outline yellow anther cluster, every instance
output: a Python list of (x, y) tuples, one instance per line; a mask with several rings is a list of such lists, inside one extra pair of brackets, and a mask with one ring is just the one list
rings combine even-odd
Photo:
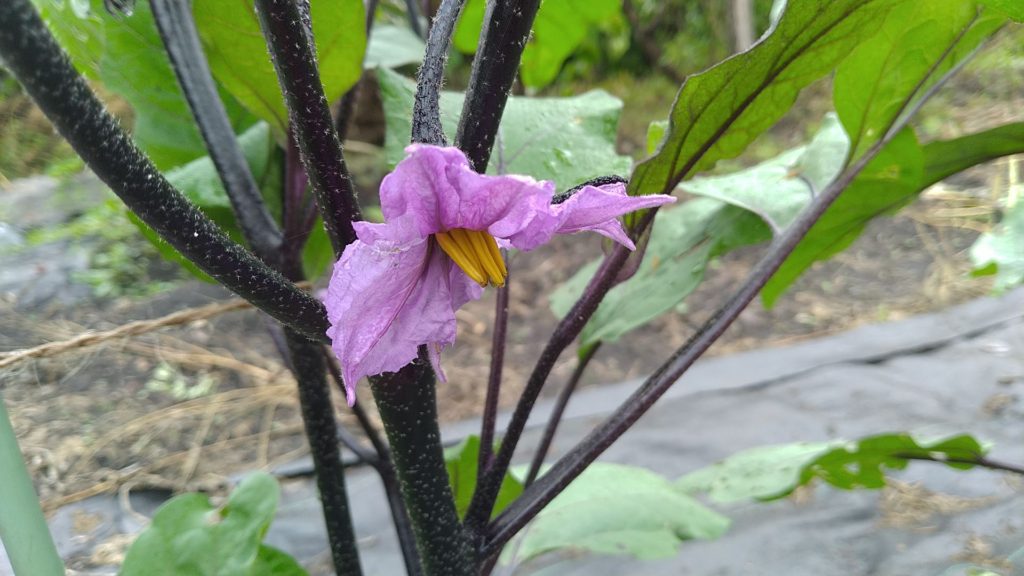
[(507, 269), (495, 239), (485, 231), (468, 230), (459, 228), (436, 233), (435, 237), (443, 250), (467, 275), (483, 287), (489, 284), (498, 287), (504, 286), (507, 275)]

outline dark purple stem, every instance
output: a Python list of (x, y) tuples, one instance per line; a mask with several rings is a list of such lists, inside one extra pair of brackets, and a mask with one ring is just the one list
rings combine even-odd
[(481, 33), (461, 116), (455, 144), (465, 152), (475, 170), (481, 173), (485, 172), (505, 106), (517, 74), (519, 63), (541, 0), (488, 1)]
[[(581, 297), (559, 323), (542, 352), (530, 376), (513, 413), (500, 447), (490, 466), (485, 469), (483, 480), (478, 485), (465, 516), (466, 526), (474, 531), (481, 531), (490, 517), (504, 477), (508, 470), (513, 455), (531, 412), (548, 377), (560, 355), (580, 333), (606, 293), (615, 285), (618, 273), (626, 262), (632, 252), (618, 244), (614, 249), (603, 261)], [(644, 216), (641, 230), (651, 223), (656, 210), (650, 210)]]
[(325, 375), (325, 368), (319, 345), (286, 328), (285, 335), (295, 376), (297, 380), (302, 417), (312, 456), (335, 569), (339, 576), (360, 576), (362, 572), (345, 487), (345, 476), (337, 440), (338, 431), (330, 398), (330, 392)]
[(493, 330), (491, 360), (486, 396), (483, 412), (480, 439), (480, 449), (478, 459), (478, 484), (483, 478), (483, 473), (489, 464), (492, 458), (496, 424), (496, 418), (499, 401), (506, 344), (509, 307), (509, 275), (506, 279), (506, 284), (497, 291), (494, 326)]
[(226, 111), (218, 94), (193, 21), (190, 2), (178, 0), (151, 0), (150, 4), (154, 19), (178, 80), (225, 190), (243, 234), (254, 252), (271, 266), (277, 267), (280, 258), (281, 234), (264, 201), (238, 143)]
[(452, 36), (465, 0), (442, 0), (439, 8), (429, 32), (424, 60), (417, 76), (417, 89), (414, 102), (411, 139), (413, 143), (423, 143), (435, 145), (446, 145), (447, 141), (443, 132), (440, 116), (440, 92)]
[[(409, 516), (402, 495), (389, 448), (383, 440), (361, 405), (357, 403), (352, 409), (364, 433), (372, 445), (376, 458), (365, 461), (377, 471), (384, 487), (389, 508), (398, 538), (408, 576), (421, 576), (422, 570), (416, 546), (416, 541)], [(344, 385), (337, 359), (328, 348), (322, 348), (329, 372), (337, 387), (344, 393)]]
[(387, 435), (401, 490), (415, 535), (424, 574), (430, 576), (476, 576), (476, 555), (468, 534), (460, 524), (445, 465), (437, 416), (435, 376), (428, 360), (425, 348), (421, 347), (419, 359), (395, 373), (387, 373), (370, 378), (371, 389)]
[(311, 338), (322, 340), (328, 327), (324, 307), (319, 301), (301, 290), (229, 238), (167, 181), (108, 113), (84, 80), (76, 71), (28, 0), (6, 0), (0, 4), (0, 53), (6, 65), (58, 130), (96, 175), (108, 185), (134, 213), (177, 250), (213, 278), (273, 317)]
[(591, 360), (592, 360), (601, 346), (601, 341), (588, 346), (577, 360), (576, 366), (571, 376), (561, 391), (553, 408), (524, 482), (526, 486), (531, 485), (537, 477), (550, 448), (568, 403)]
[(315, 48), (298, 3), (294, 0), (256, 0), (257, 12), (288, 108), (291, 128), (295, 136), (327, 231), (336, 254), (340, 255), (346, 245), (355, 240), (352, 222), (361, 219), (358, 203), (322, 86), (316, 64)]

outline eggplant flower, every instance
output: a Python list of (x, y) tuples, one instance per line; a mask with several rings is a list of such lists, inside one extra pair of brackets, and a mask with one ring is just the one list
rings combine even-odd
[(426, 345), (438, 378), (446, 380), (440, 365), (440, 351), (456, 341), (456, 310), (471, 300), (478, 299), (487, 285), (503, 286), (508, 275), (500, 247), (529, 251), (549, 241), (555, 235), (592, 230), (635, 250), (617, 217), (633, 211), (673, 202), (674, 197), (659, 195), (629, 197), (621, 183), (583, 187), (563, 202), (553, 204), (554, 183), (517, 175), (489, 176), (475, 172), (460, 149), (413, 144), (406, 149), (407, 156), (383, 181), (379, 192), (385, 224), (354, 222), (357, 240), (347, 246), (334, 268), (325, 299), (331, 329), (327, 332), (342, 368), (348, 404), (355, 402), (355, 386), (360, 377), (398, 370), (416, 358), (419, 345)]

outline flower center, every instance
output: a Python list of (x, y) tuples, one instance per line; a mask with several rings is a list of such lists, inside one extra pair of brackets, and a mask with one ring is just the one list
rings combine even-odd
[(436, 233), (435, 237), (444, 252), (472, 279), (483, 287), (489, 284), (498, 287), (504, 286), (507, 275), (507, 269), (495, 239), (485, 231), (480, 231), (459, 228)]

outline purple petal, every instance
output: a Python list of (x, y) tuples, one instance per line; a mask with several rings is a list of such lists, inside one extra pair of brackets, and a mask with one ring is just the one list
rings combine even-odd
[(381, 184), (382, 211), (387, 221), (403, 216), (414, 218), (421, 236), (457, 228), (486, 230), (494, 236), (509, 239), (518, 249), (530, 249), (549, 240), (558, 225), (558, 218), (552, 213), (550, 202), (555, 189), (553, 183), (537, 181), (527, 176), (492, 176), (475, 173), (461, 150), (425, 145), (412, 145), (405, 149), (408, 155)]
[(441, 214), (457, 211), (458, 195), (448, 173), (463, 170), (470, 170), (468, 161), (463, 153), (456, 148), (447, 148), (425, 145), (412, 145), (406, 148), (407, 156), (383, 180), (380, 187), (381, 210), (387, 222), (407, 215), (415, 221), (421, 237), (444, 230)]
[[(449, 228), (464, 228), (476, 230), (486, 230), (493, 236), (509, 239), (517, 248), (530, 249), (550, 239), (558, 222), (551, 211), (551, 201), (555, 188), (552, 182), (535, 180), (527, 176), (510, 175), (502, 176), (481, 175), (469, 169), (451, 173), (459, 199), (456, 211), (442, 213), (442, 222)], [(539, 236), (543, 238), (538, 241), (531, 241), (526, 238)], [(518, 246), (524, 241), (531, 245), (527, 247)]]
[(560, 218), (556, 233), (569, 234), (586, 230), (594, 231), (620, 243), (631, 249), (636, 249), (618, 219), (619, 216), (641, 209), (650, 208), (677, 201), (675, 197), (664, 195), (627, 196), (623, 183), (617, 183), (598, 186), (585, 186), (564, 202), (553, 207), (553, 211)]
[(348, 246), (335, 266), (325, 302), (331, 327), (328, 332), (334, 352), (340, 360), (349, 404), (354, 403), (356, 382), (364, 376), (397, 371), (416, 358), (418, 345), (427, 344), (433, 355), (442, 348), (454, 342), (456, 333), (455, 308), (465, 303), (466, 298), (479, 297), (480, 291), (470, 292), (461, 284), (453, 284), (452, 262), (428, 238), (409, 239), (409, 232), (417, 226), (411, 218), (401, 218), (393, 224), (361, 224), (356, 228), (360, 239)]

